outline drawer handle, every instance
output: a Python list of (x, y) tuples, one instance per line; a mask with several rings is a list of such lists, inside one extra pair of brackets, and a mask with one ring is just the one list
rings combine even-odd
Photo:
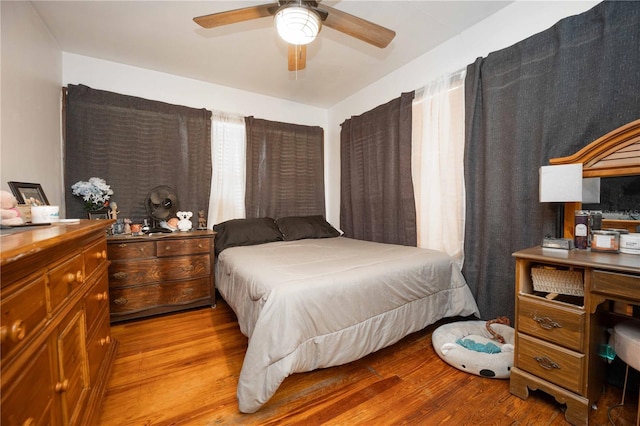
[(125, 243), (122, 243), (118, 245), (118, 247), (123, 248), (127, 247), (129, 245)]
[(100, 345), (103, 346), (107, 345), (111, 343), (111, 339), (110, 336), (106, 336), (106, 337), (100, 339)]
[(99, 260), (102, 259), (106, 259), (107, 257), (107, 255), (106, 250), (102, 250), (101, 252), (97, 252), (96, 254), (96, 258)]
[(534, 315), (533, 320), (538, 323), (541, 328), (549, 330), (555, 328), (562, 328), (562, 325), (561, 325), (549, 317), (541, 317), (535, 316)]
[(541, 367), (547, 370), (557, 369), (561, 369), (561, 368), (557, 363), (553, 361), (549, 358), (545, 356), (543, 357), (536, 356), (534, 358), (538, 363)]
[(2, 326), (0, 329), (1, 342), (5, 343), (8, 339), (15, 343), (19, 342), (25, 337), (26, 333), (26, 328), (22, 320), (17, 320), (13, 322), (10, 328), (6, 326)]
[(128, 302), (128, 300), (126, 298), (122, 297), (114, 300), (114, 303), (117, 305), (123, 306), (127, 304)]
[(65, 379), (61, 382), (56, 383), (55, 387), (55, 391), (58, 393), (66, 392), (69, 388), (69, 380), (67, 379)]
[(112, 275), (114, 279), (124, 279), (129, 275), (125, 272), (117, 272)]
[(100, 301), (107, 300), (108, 298), (108, 292), (105, 291), (97, 294), (97, 300)]
[(78, 270), (75, 274), (70, 272), (71, 273), (67, 273), (66, 278), (68, 283), (70, 284), (74, 282), (82, 283), (83, 279), (82, 272), (81, 270)]

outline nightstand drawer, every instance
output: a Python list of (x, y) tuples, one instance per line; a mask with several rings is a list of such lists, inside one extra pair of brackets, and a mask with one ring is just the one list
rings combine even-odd
[(205, 253), (209, 253), (211, 249), (210, 245), (213, 240), (209, 238), (198, 238), (196, 239), (175, 239), (159, 241), (157, 243), (157, 256), (161, 257), (194, 254)]
[(154, 309), (160, 307), (174, 305), (187, 305), (196, 301), (209, 298), (211, 293), (211, 284), (208, 277), (198, 279), (186, 280), (179, 282), (159, 283), (133, 287), (115, 288), (110, 288), (110, 310), (113, 317), (124, 314)]
[(117, 242), (108, 245), (108, 258), (111, 260), (118, 260), (135, 259), (156, 257), (156, 243), (153, 241), (132, 241), (130, 242)]
[(521, 369), (578, 394), (582, 394), (585, 376), (585, 355), (561, 347), (526, 335), (522, 333), (518, 333), (518, 344), (517, 357), (514, 364)]
[(210, 276), (211, 272), (210, 254), (205, 255), (181, 256), (168, 258), (146, 259), (142, 259), (134, 262), (122, 261), (113, 261), (109, 268), (109, 272), (110, 288), (112, 288), (156, 282), (163, 282), (171, 280), (182, 280), (192, 278)]
[(518, 295), (519, 306), (516, 321), (518, 331), (546, 340), (580, 352), (584, 352), (584, 340), (585, 314), (583, 310), (558, 303), (524, 295)]

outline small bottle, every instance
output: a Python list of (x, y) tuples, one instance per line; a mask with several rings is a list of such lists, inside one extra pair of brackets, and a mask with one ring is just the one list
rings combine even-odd
[(588, 248), (589, 228), (589, 216), (588, 212), (582, 211), (575, 211), (575, 218), (574, 222), (575, 226), (574, 231), (574, 243), (576, 248), (585, 250)]

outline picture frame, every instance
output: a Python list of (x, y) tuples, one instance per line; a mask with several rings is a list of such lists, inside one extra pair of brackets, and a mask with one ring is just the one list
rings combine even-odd
[(101, 212), (93, 212), (89, 211), (88, 214), (88, 216), (90, 220), (103, 219), (109, 219), (108, 214), (106, 210), (104, 212), (100, 211)]
[(10, 181), (8, 184), (13, 194), (16, 198), (19, 204), (34, 205), (49, 205), (49, 202), (40, 184), (38, 183), (29, 183)]

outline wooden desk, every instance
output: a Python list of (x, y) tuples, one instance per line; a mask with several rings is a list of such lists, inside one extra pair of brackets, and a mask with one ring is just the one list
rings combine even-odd
[[(607, 299), (632, 304), (640, 304), (640, 256), (627, 254), (597, 253), (586, 250), (563, 250), (534, 247), (515, 253), (516, 263), (516, 328), (514, 366), (511, 372), (510, 392), (524, 399), (528, 397), (529, 390), (541, 390), (555, 397), (557, 401), (567, 405), (565, 416), (567, 421), (575, 425), (587, 424), (591, 405), (597, 401), (605, 379), (606, 363), (598, 354), (607, 341)], [(584, 285), (584, 295), (549, 297), (547, 293), (536, 291), (531, 275), (531, 268), (542, 267), (578, 271), (582, 274)]]

